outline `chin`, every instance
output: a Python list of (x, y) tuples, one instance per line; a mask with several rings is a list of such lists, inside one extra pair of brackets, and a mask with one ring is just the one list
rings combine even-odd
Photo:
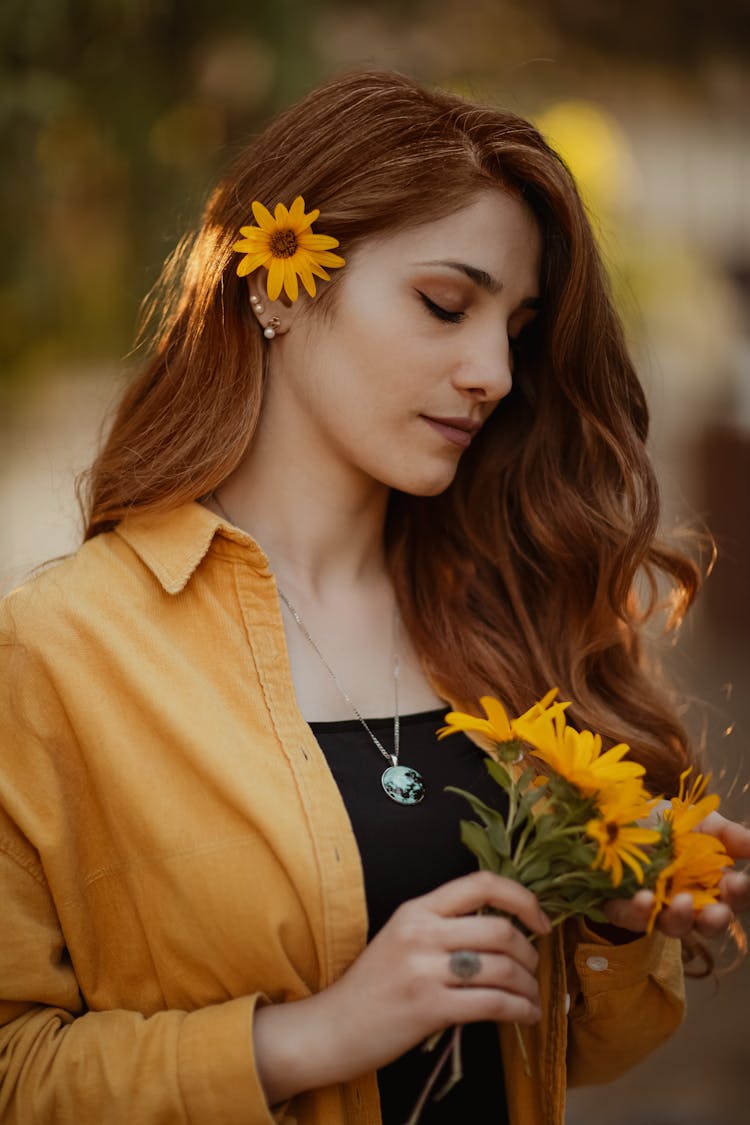
[(427, 497), (437, 496), (446, 491), (454, 481), (455, 471), (449, 474), (444, 473), (427, 478), (394, 483), (393, 487), (400, 491), (414, 496)]

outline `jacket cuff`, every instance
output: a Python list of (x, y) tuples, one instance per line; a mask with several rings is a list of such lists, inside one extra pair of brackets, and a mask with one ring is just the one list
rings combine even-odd
[(260, 993), (190, 1012), (182, 1021), (178, 1046), (178, 1066), (179, 1080), (189, 1118), (197, 1122), (221, 1121), (223, 1125), (275, 1125), (279, 1118), (269, 1109), (256, 1069), (252, 1030), (253, 1014), (257, 1003), (268, 1003), (267, 998)]

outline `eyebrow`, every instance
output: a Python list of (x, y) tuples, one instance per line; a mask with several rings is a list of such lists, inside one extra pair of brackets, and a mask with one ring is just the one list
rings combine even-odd
[[(417, 264), (424, 266), (432, 266), (447, 267), (463, 274), (481, 288), (493, 295), (500, 293), (503, 288), (503, 284), (486, 271), (477, 267), (462, 262), (451, 260), (435, 260)], [(537, 309), (541, 307), (540, 297), (532, 297), (522, 301), (520, 307), (532, 309)]]

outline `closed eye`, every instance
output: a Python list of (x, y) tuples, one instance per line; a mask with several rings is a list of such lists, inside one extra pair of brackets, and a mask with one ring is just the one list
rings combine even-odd
[(426, 294), (417, 289), (416, 291), (430, 314), (441, 321), (449, 323), (459, 323), (465, 318), (465, 313), (461, 311), (450, 311), (445, 309), (431, 300)]

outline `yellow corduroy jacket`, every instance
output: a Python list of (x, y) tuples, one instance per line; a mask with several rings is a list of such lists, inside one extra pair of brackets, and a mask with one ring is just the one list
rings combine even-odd
[[(380, 1120), (376, 1075), (302, 1094), (283, 1107), (267, 1108), (254, 1063), (251, 1028), (254, 1004), (295, 1000), (326, 987), (346, 970), (364, 946), (368, 924), (360, 857), (344, 804), (317, 742), (296, 706), (274, 578), (257, 543), (195, 503), (164, 515), (131, 517), (3, 600), (0, 617), (0, 1122), (21, 1125), (177, 1125), (260, 1125), (281, 1120), (302, 1125), (376, 1125)], [(545, 1016), (538, 1028), (524, 1030), (532, 1071), (527, 1078), (510, 1028), (499, 1028), (512, 1125), (558, 1125), (563, 1120), (566, 1067), (571, 1082), (607, 1081), (649, 1051), (680, 1023), (683, 999), (678, 943), (657, 936), (613, 946), (582, 930), (569, 936), (568, 956), (557, 934), (541, 943), (540, 979)]]

